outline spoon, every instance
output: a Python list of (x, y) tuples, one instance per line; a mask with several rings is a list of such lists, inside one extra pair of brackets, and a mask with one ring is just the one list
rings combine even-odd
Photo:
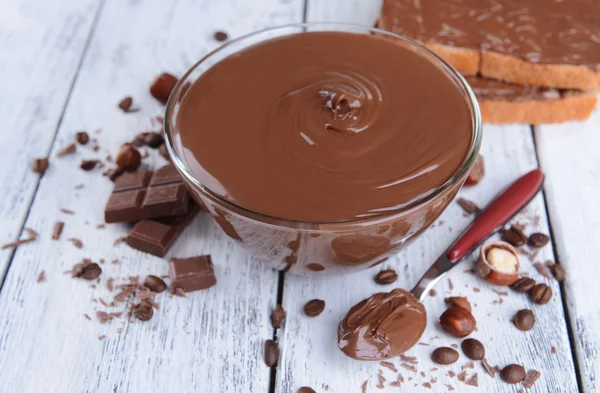
[(543, 183), (544, 175), (539, 169), (535, 169), (519, 178), (483, 210), (479, 215), (459, 237), (434, 263), (410, 292), (422, 302), (428, 293), (445, 275), (449, 271), (474, 250), (477, 246), (494, 233), (513, 217), (526, 205), (530, 202), (540, 189)]

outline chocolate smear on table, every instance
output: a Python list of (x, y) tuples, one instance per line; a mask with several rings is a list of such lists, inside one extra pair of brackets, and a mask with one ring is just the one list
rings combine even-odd
[(473, 214), (478, 215), (481, 211), (481, 210), (478, 205), (471, 201), (461, 197), (457, 199), (457, 201), (458, 205), (462, 208), (465, 216), (467, 216)]
[(90, 139), (88, 133), (84, 131), (79, 131), (81, 132), (77, 132), (75, 136), (76, 141), (81, 145), (86, 145), (89, 141)]
[(150, 92), (152, 96), (165, 106), (168, 100), (171, 93), (178, 81), (176, 77), (171, 74), (167, 73), (162, 73), (153, 81), (150, 87)]
[(38, 158), (33, 161), (32, 168), (33, 171), (40, 174), (42, 176), (49, 167), (49, 162), (48, 158)]
[(388, 270), (383, 270), (377, 273), (376, 277), (375, 275), (375, 280), (377, 284), (384, 285), (391, 284), (397, 280), (398, 276), (395, 270), (393, 269), (386, 269)]
[(284, 309), (281, 304), (278, 304), (272, 312), (271, 317), (271, 321), (273, 328), (277, 328), (281, 327), (286, 315), (286, 313)]
[(519, 247), (527, 243), (528, 239), (521, 229), (514, 225), (507, 229), (503, 229), (500, 233), (503, 240), (508, 243), (515, 247)]
[(73, 144), (70, 144), (58, 151), (56, 155), (57, 157), (61, 157), (75, 153), (77, 149), (75, 144), (71, 143)]
[(324, 301), (320, 299), (314, 299), (309, 301), (305, 304), (303, 308), (305, 315), (306, 315), (310, 317), (315, 317), (321, 314), (323, 311), (325, 307), (325, 301)]
[(279, 357), (280, 352), (276, 342), (270, 339), (265, 341), (264, 346), (264, 361), (267, 366), (271, 367), (277, 364)]
[(169, 275), (171, 283), (171, 292), (176, 294), (178, 289), (187, 293), (198, 290), (210, 288), (216, 284), (216, 279), (210, 254), (183, 259), (173, 258), (169, 261)]
[(166, 290), (167, 286), (165, 282), (160, 278), (154, 275), (149, 275), (145, 278), (144, 282), (144, 286), (148, 288), (151, 291), (156, 293), (160, 293)]
[(387, 293), (377, 293), (353, 306), (341, 322), (338, 329), (338, 346), (347, 356), (360, 360), (382, 360), (402, 354), (415, 345), (419, 340), (425, 328), (426, 322), (426, 312), (424, 306), (409, 292), (399, 288)]

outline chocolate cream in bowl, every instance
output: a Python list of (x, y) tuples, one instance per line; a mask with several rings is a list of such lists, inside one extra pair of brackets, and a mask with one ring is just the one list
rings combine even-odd
[(473, 138), (471, 113), (462, 92), (455, 82), (419, 53), (382, 36), (336, 32), (305, 32), (272, 39), (256, 44), (218, 62), (190, 86), (182, 100), (177, 116), (180, 132), (178, 143), (182, 157), (195, 177), (206, 187), (231, 202), (246, 209), (273, 217), (303, 222), (332, 223), (372, 217), (398, 209), (433, 192), (453, 176), (464, 161)]

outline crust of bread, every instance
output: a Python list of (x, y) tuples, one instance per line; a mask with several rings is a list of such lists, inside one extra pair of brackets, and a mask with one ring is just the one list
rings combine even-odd
[(427, 48), (465, 75), (476, 75), (479, 70), (481, 62), (481, 53), (475, 50), (464, 48), (452, 47), (436, 43), (433, 43), (421, 43)]
[(481, 59), (480, 72), (484, 76), (518, 84), (551, 87), (566, 89), (578, 89), (585, 90), (598, 88), (600, 81), (600, 72), (595, 71), (588, 67), (583, 65), (553, 64), (541, 64), (528, 62), (512, 56), (493, 52), (482, 53)]
[(483, 123), (501, 124), (516, 123), (525, 123), (534, 125), (587, 119), (593, 111), (597, 102), (597, 94), (581, 94), (553, 100), (533, 100), (520, 102), (516, 102), (497, 100), (479, 100)]

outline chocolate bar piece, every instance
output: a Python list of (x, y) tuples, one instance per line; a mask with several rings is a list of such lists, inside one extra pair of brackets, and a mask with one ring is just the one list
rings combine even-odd
[(196, 204), (190, 201), (186, 214), (179, 216), (174, 216), (151, 220), (142, 220), (135, 224), (135, 225), (129, 233), (126, 239), (126, 243), (132, 248), (160, 257), (164, 257), (172, 245), (199, 210)]
[(206, 255), (183, 259), (172, 258), (169, 262), (169, 274), (171, 282), (171, 292), (175, 293), (179, 288), (185, 292), (189, 292), (197, 290), (206, 289), (216, 284), (216, 278), (214, 272), (212, 261), (210, 255)]
[(107, 203), (105, 210), (105, 222), (109, 223), (135, 221), (145, 219), (186, 214), (190, 197), (181, 179), (173, 165), (167, 165), (155, 171), (144, 171), (124, 174), (116, 179), (113, 191)]

